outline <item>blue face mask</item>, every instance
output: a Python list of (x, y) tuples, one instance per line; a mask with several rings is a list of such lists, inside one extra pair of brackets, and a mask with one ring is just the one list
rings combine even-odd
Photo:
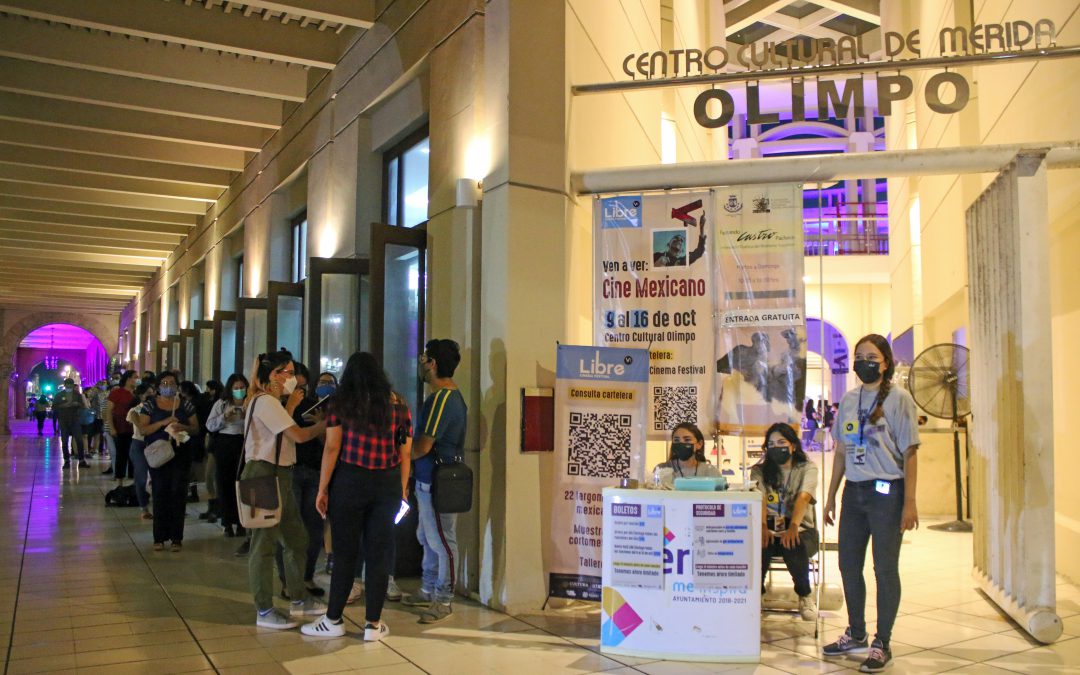
[(172, 386), (165, 385), (160, 387), (158, 392), (160, 396), (166, 398), (170, 398), (176, 395), (176, 388)]
[(232, 389), (232, 396), (234, 400), (241, 400), (245, 398), (246, 394), (246, 390), (242, 389)]
[(328, 383), (318, 385), (315, 391), (316, 395), (320, 398), (324, 398), (333, 394), (336, 390), (336, 385)]

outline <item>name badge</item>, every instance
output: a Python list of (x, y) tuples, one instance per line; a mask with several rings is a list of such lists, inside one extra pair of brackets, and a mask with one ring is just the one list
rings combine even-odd
[(867, 446), (864, 444), (856, 444), (853, 449), (853, 464), (859, 466), (865, 465), (866, 461), (866, 454)]
[(876, 491), (884, 495), (890, 494), (891, 486), (890, 482), (882, 480), (877, 480), (875, 483), (875, 487)]

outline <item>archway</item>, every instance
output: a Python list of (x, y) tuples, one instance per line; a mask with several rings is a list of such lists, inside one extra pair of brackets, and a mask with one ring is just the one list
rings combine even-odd
[[(0, 382), (7, 382), (6, 392), (0, 398), (0, 424), (4, 433), (10, 433), (9, 419), (16, 399), (25, 397), (25, 392), (19, 391), (26, 387), (23, 378), (25, 372), (17, 370), (16, 357), (22, 342), (40, 328), (52, 324), (69, 326), (87, 335), (83, 340), (94, 340), (101, 349), (98, 353), (100, 366), (91, 369), (95, 375), (104, 376), (109, 354), (115, 353), (117, 344), (117, 318), (91, 315), (74, 316), (69, 313), (53, 312), (35, 312), (25, 316), (6, 329), (0, 339)], [(24, 365), (27, 373), (39, 361), (44, 360), (44, 355)], [(81, 359), (87, 361), (85, 347)]]
[(847, 339), (837, 327), (829, 322), (817, 318), (807, 317), (807, 351), (821, 356), (825, 367), (829, 369), (831, 377), (829, 384), (829, 390), (833, 400), (838, 401), (840, 395), (847, 389), (847, 377), (849, 370), (849, 349)]

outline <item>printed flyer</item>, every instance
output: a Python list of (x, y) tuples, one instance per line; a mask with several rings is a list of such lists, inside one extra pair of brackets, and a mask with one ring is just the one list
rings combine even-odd
[(648, 349), (650, 356), (647, 436), (653, 439), (667, 438), (678, 423), (693, 422), (709, 432), (712, 426), (714, 340), (710, 234), (713, 228), (712, 201), (709, 191), (614, 196), (597, 200), (594, 208), (595, 260), (594, 332), (595, 344), (608, 347), (635, 347)]
[(717, 327), (716, 348), (716, 418), (722, 435), (761, 436), (774, 421), (799, 424), (806, 383), (806, 336), (802, 186), (787, 184), (736, 187), (718, 190), (714, 236), (716, 304)]
[(731, 588), (748, 589), (753, 576), (751, 556), (753, 543), (749, 506), (745, 504), (705, 503), (694, 503), (692, 509), (693, 541), (693, 576), (695, 586), (703, 588)]
[(617, 486), (621, 478), (644, 479), (645, 443), (644, 428), (649, 359), (646, 350), (560, 345), (558, 349), (555, 397), (555, 480), (556, 496), (552, 509), (549, 581), (549, 596), (599, 601), (601, 597), (602, 540), (602, 488)]
[(611, 503), (609, 507), (611, 511), (611, 583), (615, 585), (632, 587), (662, 589), (664, 585), (663, 575), (664, 513), (663, 506), (658, 504), (622, 503)]

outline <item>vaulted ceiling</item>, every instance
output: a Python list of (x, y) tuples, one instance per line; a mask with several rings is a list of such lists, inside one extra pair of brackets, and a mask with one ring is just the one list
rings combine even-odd
[(876, 51), (880, 42), (880, 0), (725, 0), (724, 6), (726, 23), (725, 33), (729, 41), (739, 44), (746, 44), (760, 40), (780, 42), (794, 38), (817, 39), (829, 38), (835, 40), (847, 36), (863, 36), (872, 42), (867, 45), (869, 51)]
[(296, 105), (374, 19), (373, 0), (0, 0), (0, 306), (42, 306), (90, 310), (117, 310), (127, 304)]

